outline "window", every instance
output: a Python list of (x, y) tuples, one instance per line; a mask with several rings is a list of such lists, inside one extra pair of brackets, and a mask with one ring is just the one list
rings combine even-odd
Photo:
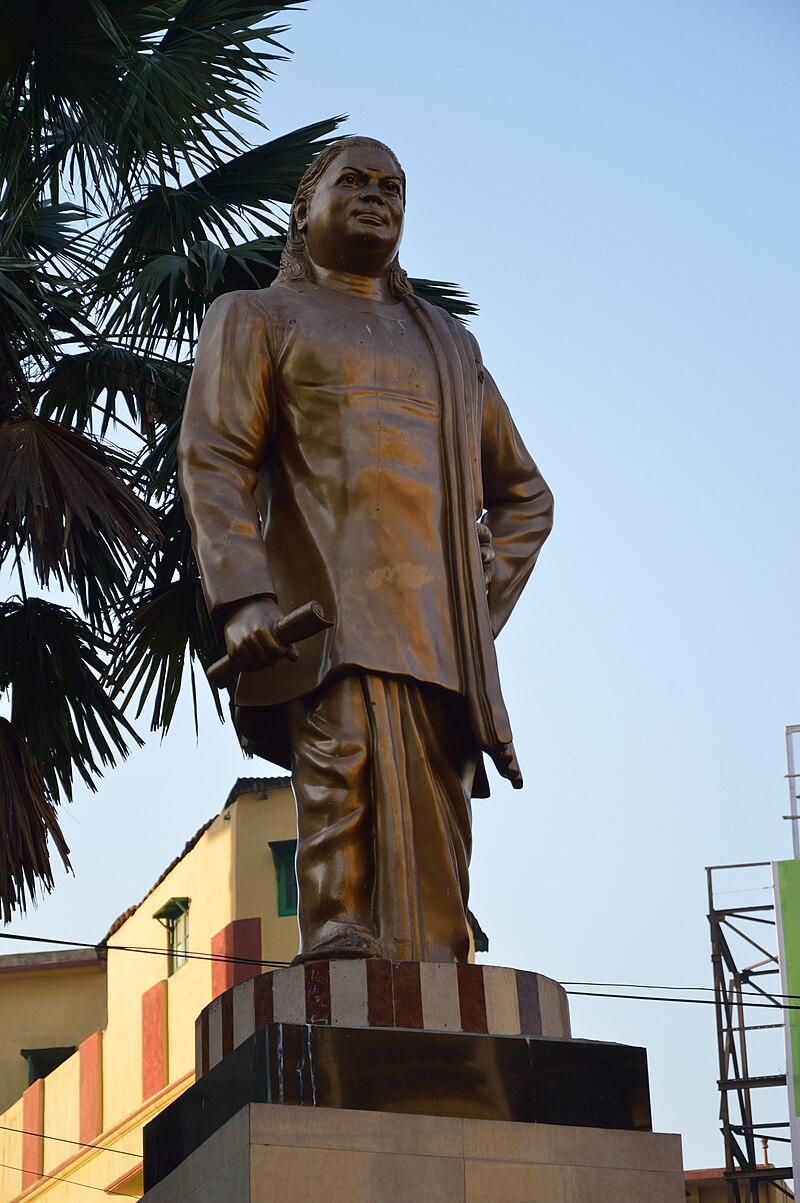
[(189, 946), (189, 898), (173, 898), (153, 916), (165, 927), (167, 933), (168, 955), (168, 974), (172, 975), (187, 962)]
[(295, 866), (296, 840), (283, 840), (270, 843), (276, 870), (278, 890), (278, 916), (289, 916), (297, 914), (298, 900), (298, 892)]
[(21, 1049), (20, 1054), (28, 1061), (28, 1084), (32, 1085), (37, 1080), (45, 1077), (75, 1053), (76, 1046), (27, 1049)]

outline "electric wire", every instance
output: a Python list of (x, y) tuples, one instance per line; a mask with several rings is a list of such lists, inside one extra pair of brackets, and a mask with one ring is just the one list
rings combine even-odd
[[(617, 993), (606, 993), (605, 989), (583, 990), (566, 989), (567, 994), (574, 996), (604, 997), (622, 999), (715, 1005), (715, 999), (699, 999), (658, 996), (653, 994)], [(244, 957), (222, 954), (188, 951), (182, 955), (189, 959), (211, 962), (278, 968), (290, 968), (291, 962)], [(627, 990), (713, 992), (713, 987), (694, 987), (600, 982), (561, 982), (562, 986), (600, 987)], [(22, 941), (87, 949), (93, 947), (104, 947), (91, 944), (52, 938), (16, 935), (12, 933), (0, 933), (1, 939)], [(777, 999), (799, 999), (798, 1003), (760, 1002), (750, 1002), (748, 996), (743, 996), (744, 1006), (765, 1009), (800, 1010), (800, 994), (775, 994), (768, 996)], [(155, 955), (163, 957), (171, 955), (168, 949), (143, 946), (108, 944), (104, 948), (110, 951)], [(752, 997), (766, 997), (763, 991)]]
[[(716, 999), (705, 999), (668, 996), (633, 994), (613, 993), (597, 991), (587, 991), (565, 990), (570, 997), (592, 997), (609, 998), (636, 1001), (647, 1001), (716, 1006)], [(800, 1010), (800, 1004), (760, 1003), (747, 1001), (747, 999), (743, 999), (743, 1005), (748, 1008), (769, 1009), (778, 1009), (784, 1011)]]
[[(695, 992), (713, 992), (715, 988), (707, 986), (702, 987), (684, 986), (672, 986), (661, 984), (654, 984), (606, 982), (569, 981), (564, 980), (558, 983), (565, 987), (599, 987), (613, 989), (632, 989), (678, 991)], [(785, 996), (789, 997), (800, 997), (800, 996)]]
[(48, 1132), (43, 1133), (7, 1125), (0, 1124), (0, 1130), (18, 1133), (31, 1136), (45, 1140), (50, 1140), (86, 1148), (122, 1154), (140, 1160), (140, 1154), (118, 1148), (97, 1143), (85, 1142), (53, 1135)]
[[(715, 993), (715, 988), (711, 986), (696, 987), (692, 986), (673, 986), (662, 984), (625, 983), (613, 982), (584, 982), (563, 980), (558, 983), (564, 987), (590, 987), (608, 989), (646, 990), (650, 991), (659, 990), (677, 992), (682, 991), (696, 993)], [(792, 999), (800, 1001), (800, 994), (784, 994), (772, 991), (768, 993), (763, 990), (754, 982), (749, 984), (761, 995), (766, 995), (771, 998)], [(777, 968), (770, 972), (777, 972)]]
[(67, 1183), (72, 1186), (95, 1190), (107, 1194), (105, 1188), (79, 1182), (63, 1177), (51, 1174), (44, 1173), (40, 1174), (32, 1171), (23, 1170), (22, 1167), (9, 1165), (6, 1163), (0, 1163), (0, 1168), (19, 1172), (23, 1174), (28, 1173), (36, 1178), (36, 1182), (45, 1179)]
[[(688, 987), (635, 983), (566, 981), (560, 984), (565, 987), (581, 987), (581, 989), (564, 989), (571, 997), (597, 997), (621, 1000), (677, 1003), (712, 1006), (716, 1005), (716, 999), (676, 997), (674, 993), (665, 995), (621, 993), (615, 991), (676, 991), (713, 992), (713, 987)], [(139, 1155), (128, 1150), (58, 1136), (0, 1124), (0, 1130), (33, 1136), (43, 1140), (53, 1140), (79, 1147), (129, 1156), (139, 1160)], [(187, 958), (213, 962), (275, 967), (288, 967), (290, 962), (272, 961), (210, 953), (186, 953)], [(12, 933), (0, 933), (2, 939), (87, 949), (98, 946), (83, 942), (41, 937), (16, 935)], [(112, 951), (169, 956), (169, 949), (125, 945), (107, 944), (105, 949)], [(754, 1002), (744, 999), (744, 1005), (761, 1009), (800, 1010), (800, 1006), (775, 1002)], [(43, 1174), (38, 1177), (67, 1182), (76, 1186), (103, 1191), (105, 1189), (54, 1175)], [(0, 1163), (4, 1168), (25, 1173), (21, 1168)], [(797, 995), (775, 995), (775, 998), (797, 998)], [(588, 987), (599, 987), (595, 991)]]
[[(116, 951), (149, 954), (161, 956), (170, 956), (169, 949), (144, 946), (132, 946), (117, 944), (94, 945), (89, 942), (80, 942), (53, 938), (17, 935), (10, 933), (0, 933), (0, 939), (20, 941), (77, 948), (87, 950), (91, 948), (104, 948), (109, 951)], [(222, 954), (195, 952), (188, 951), (181, 954), (188, 959), (236, 964), (244, 964), (282, 968), (290, 967), (291, 962), (232, 956)]]

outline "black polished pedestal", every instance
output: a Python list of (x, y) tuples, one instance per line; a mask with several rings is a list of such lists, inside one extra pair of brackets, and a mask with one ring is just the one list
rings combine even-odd
[(308, 1106), (639, 1131), (651, 1131), (646, 1051), (642, 1048), (583, 1040), (516, 1036), (498, 1036), (395, 1029), (356, 1029), (272, 1023), (261, 1028), (152, 1121), (144, 1130), (144, 1190), (155, 1186), (249, 1102)]

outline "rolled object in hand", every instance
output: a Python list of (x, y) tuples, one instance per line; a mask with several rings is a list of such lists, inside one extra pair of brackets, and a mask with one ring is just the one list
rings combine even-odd
[[(311, 601), (282, 617), (276, 624), (273, 632), (277, 639), (285, 646), (305, 640), (333, 626), (332, 622), (326, 619), (319, 602)], [(240, 671), (235, 666), (227, 655), (211, 665), (206, 674), (212, 684), (218, 688), (231, 687), (236, 681)]]

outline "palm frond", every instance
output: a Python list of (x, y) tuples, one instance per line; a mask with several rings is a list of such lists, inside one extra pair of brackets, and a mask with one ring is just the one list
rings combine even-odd
[(0, 88), (14, 97), (9, 112), (11, 136), (4, 139), (2, 176), (9, 178), (11, 168), (20, 163), (25, 147), (37, 158), (46, 153), (51, 136), (116, 107), (119, 88), (118, 70), (120, 49), (108, 35), (91, 4), (84, 2), (63, 5), (54, 0), (39, 0), (38, 4), (24, 0), (7, 0), (0, 8)]
[(99, 414), (99, 434), (103, 437), (118, 414), (118, 403), (122, 404), (129, 418), (152, 438), (155, 423), (170, 425), (181, 412), (189, 375), (188, 364), (139, 354), (124, 347), (103, 345), (92, 350), (61, 356), (41, 386), (41, 398), (38, 409), (39, 415), (78, 430), (92, 429), (94, 417)]
[[(137, 718), (154, 690), (155, 694), (150, 728), (166, 733), (171, 723), (188, 661), (196, 727), (198, 721), (196, 696), (195, 659), (205, 670), (220, 653), (218, 642), (204, 599), (198, 568), (191, 545), (191, 534), (180, 495), (176, 493), (166, 503), (159, 516), (161, 543), (155, 563), (141, 562), (134, 580), (137, 585), (137, 596), (115, 639), (109, 676), (114, 684), (115, 694), (124, 693), (123, 710), (138, 693)], [(220, 719), (222, 714), (218, 692), (210, 685)]]
[(171, 584), (191, 568), (191, 572), (197, 572), (192, 546), (191, 533), (186, 517), (182, 498), (177, 488), (177, 481), (173, 479), (172, 486), (164, 489), (165, 499), (157, 514), (159, 538), (134, 564), (130, 580), (130, 597), (139, 600), (150, 587), (162, 588)]
[(297, 129), (238, 155), (186, 186), (187, 194), (201, 196), (213, 210), (238, 209), (270, 202), (289, 204), (293, 201), (300, 179), (314, 156), (334, 140), (329, 137), (346, 118), (339, 115)]
[(127, 60), (123, 81), (124, 111), (114, 114), (109, 134), (117, 153), (117, 169), (122, 179), (150, 157), (175, 174), (178, 156), (210, 166), (220, 161), (220, 145), (231, 151), (242, 150), (245, 140), (230, 118), (257, 121), (258, 84), (272, 76), (271, 62), (289, 55), (277, 39), (287, 27), (264, 25), (266, 18), (292, 5), (235, 3), (231, 0), (188, 0), (172, 14), (162, 37), (141, 39)]
[(237, 3), (233, 0), (186, 0), (181, 4), (169, 3), (136, 5), (127, 0), (76, 0), (68, 5), (59, 0), (5, 0), (0, 9), (0, 122), (9, 136), (1, 137), (0, 176), (8, 178), (32, 157), (40, 159), (57, 147), (54, 167), (65, 165), (84, 190), (131, 196), (131, 182), (145, 175), (155, 178), (170, 170), (176, 177), (180, 157), (206, 170), (221, 162), (222, 152), (242, 150), (246, 143), (236, 120), (258, 121), (256, 107), (260, 84), (272, 76), (271, 62), (289, 54), (278, 39), (286, 27), (265, 24), (273, 15), (293, 9), (293, 4)]
[[(57, 254), (65, 248), (73, 235), (74, 227), (86, 217), (82, 208), (69, 204), (46, 204), (32, 203), (26, 210), (25, 215), (19, 224), (16, 234), (16, 244), (20, 252), (32, 255), (43, 253), (52, 255)], [(7, 245), (9, 222), (5, 217), (0, 220), (0, 245)]]
[(173, 345), (176, 356), (180, 353), (185, 342), (194, 343), (208, 302), (191, 288), (189, 281), (189, 256), (169, 253), (152, 257), (137, 275), (131, 288), (109, 317), (108, 328), (119, 337), (125, 329), (135, 329), (141, 343), (149, 354), (163, 341)]
[[(171, 724), (188, 664), (194, 707), (195, 729), (198, 725), (195, 659), (205, 670), (216, 657), (213, 629), (205, 604), (197, 572), (188, 567), (169, 585), (156, 586), (144, 592), (120, 633), (120, 656), (114, 660), (113, 675), (115, 689), (125, 692), (124, 709), (132, 697), (138, 694), (137, 718), (143, 713), (149, 697), (154, 693), (150, 729), (166, 734)], [(210, 685), (218, 715), (223, 718), (218, 692)]]
[(11, 722), (27, 743), (51, 796), (57, 800), (62, 794), (71, 799), (75, 772), (92, 791), (104, 766), (114, 765), (118, 756), (127, 757), (129, 740), (141, 745), (141, 741), (127, 720), (99, 683), (105, 671), (104, 646), (95, 630), (70, 610), (38, 598), (0, 602), (0, 690), (11, 689)]
[(154, 347), (164, 340), (173, 344), (174, 354), (179, 354), (185, 344), (194, 344), (207, 308), (218, 295), (239, 288), (267, 287), (277, 274), (284, 237), (276, 236), (271, 238), (255, 239), (241, 245), (225, 248), (206, 239), (193, 244), (186, 255), (165, 254), (153, 257), (135, 277), (131, 287), (114, 312), (109, 325), (120, 332), (132, 328), (137, 330), (146, 347)]
[(42, 418), (26, 415), (0, 425), (0, 556), (27, 551), (39, 583), (45, 587), (51, 579), (74, 591), (92, 622), (105, 624), (113, 607), (126, 592), (129, 560), (142, 554), (149, 542), (158, 538), (158, 530), (150, 511), (130, 488), (131, 461), (124, 453), (111, 449), (84, 435)]
[(177, 453), (181, 422), (180, 418), (164, 431), (153, 447), (140, 457), (139, 476), (140, 487), (149, 500), (174, 496), (177, 488)]
[(23, 393), (27, 392), (28, 378), (24, 366), (25, 360), (32, 359), (42, 368), (52, 362), (56, 353), (52, 333), (44, 317), (49, 297), (49, 284), (42, 277), (36, 266), (27, 260), (15, 257), (0, 257), (0, 374), (13, 381)]
[(285, 233), (279, 235), (251, 240), (245, 243), (226, 247), (227, 257), (224, 275), (220, 283), (218, 294), (241, 289), (259, 289), (269, 287), (277, 275), (285, 242)]
[(415, 293), (431, 303), (444, 309), (453, 316), (463, 320), (478, 313), (478, 306), (468, 300), (468, 294), (452, 283), (421, 278), (409, 278)]
[(51, 891), (54, 884), (49, 852), (51, 843), (60, 856), (65, 868), (70, 869), (68, 848), (57, 819), (56, 810), (37, 762), (26, 742), (10, 721), (0, 716), (0, 911), (4, 923), (10, 922), (14, 912), (25, 913), (28, 901), (36, 898), (37, 890)]
[[(270, 204), (291, 202), (300, 178), (314, 155), (331, 141), (326, 136), (333, 132), (344, 118), (339, 116), (309, 125), (239, 155), (197, 179), (179, 187), (168, 188), (152, 185), (142, 199), (128, 207), (120, 223), (101, 287), (101, 295), (112, 296), (118, 293), (120, 278), (157, 257), (185, 255), (194, 244), (201, 243), (212, 236), (226, 243), (246, 238), (255, 224), (273, 224), (276, 233), (282, 233), (285, 223), (275, 224), (268, 214)], [(241, 220), (243, 216), (251, 219), (248, 230)]]

